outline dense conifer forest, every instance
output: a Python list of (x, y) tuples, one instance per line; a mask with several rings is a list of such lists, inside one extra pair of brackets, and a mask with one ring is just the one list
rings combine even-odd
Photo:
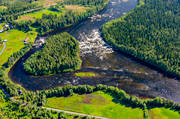
[[(180, 0), (144, 0), (144, 4), (141, 4), (142, 0), (140, 1), (141, 6), (138, 6), (128, 14), (118, 19), (103, 25), (102, 29), (102, 35), (107, 42), (119, 50), (158, 67), (173, 75), (180, 75), (180, 51), (179, 47), (180, 41)], [(145, 119), (150, 119), (150, 110), (155, 108), (160, 110), (163, 108), (180, 114), (180, 104), (174, 102), (168, 99), (157, 97), (153, 99), (141, 98), (130, 95), (118, 88), (104, 85), (93, 85), (95, 86), (83, 85), (73, 86), (69, 85), (43, 90), (31, 91), (12, 81), (8, 74), (11, 69), (16, 66), (15, 63), (32, 48), (33, 44), (29, 42), (25, 42), (22, 38), (21, 41), (15, 41), (24, 43), (24, 47), (11, 55), (4, 65), (0, 66), (0, 118), (5, 119), (29, 119), (27, 118), (37, 119), (91, 119), (90, 117), (75, 115), (49, 110), (45, 107), (48, 102), (48, 99), (55, 97), (57, 98), (61, 97), (65, 98), (78, 95), (91, 94), (98, 91), (101, 91), (113, 97), (112, 101), (119, 105), (131, 108), (137, 108), (142, 111), (143, 117)], [(37, 32), (41, 35), (54, 30), (63, 28), (74, 24), (103, 9), (107, 4), (109, 0), (65, 0), (64, 3), (57, 4), (47, 8), (58, 12), (58, 14), (45, 14), (33, 21), (20, 22), (14, 21), (17, 20), (21, 12), (39, 7), (43, 7), (43, 4), (36, 4), (46, 1), (44, 0), (0, 0), (0, 22), (4, 22), (0, 26), (3, 30), (5, 24), (11, 27), (16, 26), (11, 29), (20, 30), (26, 32), (32, 31)], [(55, 74), (79, 69), (82, 62), (79, 55), (79, 45), (77, 40), (69, 34), (64, 32), (64, 33), (48, 36), (44, 44), (41, 49), (37, 51), (28, 58), (23, 65), (24, 70), (29, 74), (34, 75), (44, 75)], [(60, 15), (61, 11), (66, 5), (82, 7), (85, 12), (76, 13), (70, 10)], [(86, 103), (92, 105), (89, 100), (95, 100), (96, 98), (86, 96)], [(118, 110), (111, 107), (110, 110), (114, 110), (118, 112), (127, 110)], [(102, 108), (104, 106), (97, 103), (98, 107)], [(158, 114), (158, 116), (154, 118), (162, 118)], [(98, 97), (99, 99), (103, 101), (102, 97)], [(57, 2), (62, 0), (53, 0)], [(8, 39), (7, 43), (12, 41)], [(121, 118), (127, 118), (126, 115)], [(0, 42), (4, 39), (0, 38)], [(58, 102), (55, 99), (55, 104)]]
[(67, 33), (61, 33), (63, 34), (56, 35), (49, 37), (48, 37), (47, 41), (41, 50), (36, 52), (36, 53), (29, 57), (25, 63), (24, 64), (24, 70), (30, 74), (38, 75), (42, 75), (53, 74), (63, 72), (72, 71), (77, 69), (80, 68), (81, 64), (81, 60), (79, 56), (79, 46), (77, 40), (73, 37)]
[[(66, 26), (74, 24), (79, 22), (91, 15), (96, 13), (98, 11), (103, 9), (108, 2), (108, 0), (95, 0), (97, 1), (91, 0), (84, 1), (82, 0), (68, 0), (63, 3), (68, 5), (70, 4), (83, 6), (87, 7), (91, 7), (86, 12), (79, 14), (80, 13), (75, 13), (71, 11), (69, 11), (64, 15), (59, 16), (51, 14), (46, 15), (45, 13), (42, 18), (38, 19), (37, 19), (35, 23), (32, 23), (32, 26), (39, 28), (37, 30), (40, 34), (44, 34), (44, 33), (52, 31), (53, 29), (57, 29), (66, 27)], [(26, 25), (29, 23), (23, 23), (26, 24), (24, 29), (29, 29), (29, 26)]]
[(180, 34), (180, 1), (176, 0), (145, 0), (145, 4), (140, 7), (138, 7), (134, 10), (125, 16), (118, 19), (110, 22), (106, 24), (102, 27), (102, 31), (104, 39), (110, 44), (119, 50), (126, 53), (131, 55), (146, 62), (155, 66), (167, 72), (172, 75), (176, 75), (180, 76), (180, 54), (179, 50)]
[(32, 2), (37, 1), (35, 0), (24, 0), (14, 1), (6, 0), (2, 0), (1, 2), (0, 0), (0, 5), (5, 7), (1, 8), (0, 9), (0, 21), (2, 22), (6, 21), (4, 22), (12, 22), (12, 20), (17, 19), (18, 15), (18, 13), (22, 12), (26, 10), (32, 9), (38, 7), (42, 6), (40, 5)]
[[(27, 10), (31, 10), (38, 7), (43, 9), (43, 6), (40, 4), (35, 3), (39, 0), (36, 1), (16, 2), (15, 2), (11, 6), (10, 2), (0, 3), (6, 7), (8, 8), (6, 9), (0, 9), (0, 17), (1, 17), (0, 21), (11, 23), (14, 27), (15, 25), (17, 29), (27, 32), (32, 30), (32, 26), (33, 28), (35, 27), (37, 32), (40, 34), (45, 34), (45, 33), (53, 31), (55, 29), (60, 29), (79, 22), (83, 20), (89, 16), (94, 14), (101, 10), (107, 5), (108, 1), (109, 0), (95, 0), (97, 1), (91, 0), (86, 0), (88, 1), (80, 0), (69, 0), (62, 2), (57, 3), (57, 5), (53, 5), (50, 9), (56, 11), (60, 14), (65, 6), (66, 5), (76, 5), (83, 6), (87, 8), (89, 8), (84, 11), (86, 12), (78, 13), (71, 11), (73, 10), (65, 11), (67, 12), (61, 15), (53, 14), (43, 14), (42, 18), (39, 18), (32, 22), (33, 21), (26, 21), (16, 22), (16, 21), (21, 14), (19, 14)], [(31, 12), (35, 12), (39, 10), (35, 10)]]

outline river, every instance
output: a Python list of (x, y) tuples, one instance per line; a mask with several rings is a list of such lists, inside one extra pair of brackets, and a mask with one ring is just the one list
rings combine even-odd
[(94, 15), (90, 17), (86, 20), (75, 26), (71, 29), (67, 31), (76, 38), (77, 38), (80, 44), (80, 52), (81, 58), (83, 62), (82, 68), (75, 72), (92, 72), (96, 73), (96, 77), (86, 78), (78, 77), (74, 76), (74, 72), (71, 72), (63, 74), (59, 74), (51, 76), (30, 76), (24, 73), (22, 64), (31, 54), (35, 52), (35, 50), (32, 50), (23, 56), (14, 66), (9, 73), (9, 77), (16, 83), (20, 84), (26, 89), (35, 91), (36, 90), (48, 89), (51, 88), (70, 84), (75, 85), (82, 85), (86, 84), (91, 85), (101, 84), (113, 86), (116, 86), (124, 90), (128, 93), (140, 97), (148, 97), (152, 98), (158, 96), (167, 98), (179, 103), (180, 103), (180, 80), (174, 78), (166, 77), (163, 73), (159, 72), (155, 69), (148, 66), (132, 58), (119, 53), (113, 49), (103, 41), (99, 28), (105, 23), (109, 21), (117, 18), (125, 14), (134, 8), (137, 4), (137, 0), (110, 0), (110, 1), (106, 8), (98, 14)]

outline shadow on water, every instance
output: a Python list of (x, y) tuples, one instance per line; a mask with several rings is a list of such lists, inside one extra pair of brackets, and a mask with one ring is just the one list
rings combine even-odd
[[(109, 5), (100, 13), (89, 18), (77, 25), (65, 30), (79, 40), (80, 46), (80, 52), (81, 58), (83, 62), (82, 68), (75, 72), (93, 72), (98, 75), (95, 77), (78, 77), (74, 76), (74, 72), (72, 72), (50, 76), (30, 76), (25, 73), (23, 69), (23, 62), (32, 54), (37, 50), (33, 49), (23, 56), (13, 67), (9, 73), (9, 77), (16, 83), (20, 84), (26, 89), (35, 91), (36, 90), (48, 89), (51, 88), (70, 84), (75, 85), (81, 85), (85, 84), (92, 85), (101, 84), (119, 87), (126, 91), (128, 93), (136, 96), (145, 97), (165, 97), (180, 103), (180, 82), (174, 78), (170, 78), (165, 76), (157, 71), (141, 63), (123, 55), (118, 53), (105, 43), (102, 38), (99, 30), (102, 25), (107, 22), (114, 19), (118, 18), (132, 9), (136, 7), (137, 1), (135, 0), (110, 0)], [(61, 30), (55, 33), (59, 33), (63, 31)]]

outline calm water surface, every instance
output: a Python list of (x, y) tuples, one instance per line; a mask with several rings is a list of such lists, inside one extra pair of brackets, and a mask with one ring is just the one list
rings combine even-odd
[(100, 13), (91, 17), (70, 29), (68, 32), (79, 40), (80, 46), (80, 54), (83, 61), (82, 67), (78, 72), (84, 71), (92, 72), (96, 73), (97, 77), (89, 78), (82, 78), (74, 76), (74, 72), (49, 76), (44, 76), (38, 77), (26, 75), (23, 70), (22, 64), (30, 55), (37, 50), (32, 50), (25, 55), (16, 63), (9, 73), (9, 77), (16, 83), (21, 84), (25, 88), (29, 90), (40, 90), (70, 84), (74, 85), (87, 84), (91, 85), (102, 84), (116, 86), (123, 89), (128, 93), (136, 96), (145, 97), (156, 97), (156, 96), (168, 98), (176, 102), (180, 103), (180, 80), (174, 78), (170, 78), (165, 76), (154, 69), (150, 68), (143, 64), (128, 57), (118, 53), (105, 43), (102, 38), (99, 30), (101, 26), (105, 23), (109, 21), (117, 18), (125, 14), (136, 6), (137, 2), (136, 0), (110, 0), (109, 5)]

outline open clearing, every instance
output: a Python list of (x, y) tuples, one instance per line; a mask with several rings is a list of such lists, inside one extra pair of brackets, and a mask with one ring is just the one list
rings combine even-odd
[(155, 109), (151, 109), (149, 112), (149, 117), (152, 119), (180, 119), (180, 114), (179, 113), (169, 109), (161, 108), (153, 108)]
[(3, 49), (3, 44), (0, 44), (0, 53)]
[(85, 10), (91, 9), (89, 7), (85, 7), (76, 5), (67, 5), (65, 6), (66, 10), (72, 10), (73, 12), (82, 13), (87, 11)]
[(20, 21), (26, 21), (31, 20), (32, 21), (38, 18), (42, 18), (43, 14), (51, 14), (55, 15), (53, 14), (60, 15), (60, 11), (59, 13), (54, 11), (51, 11), (47, 9), (43, 9), (41, 10), (36, 12), (24, 14), (24, 15), (19, 16), (18, 20), (15, 20), (19, 22)]
[(34, 1), (34, 3), (45, 6), (50, 5), (52, 5), (58, 2), (62, 2), (64, 0), (37, 0), (39, 1)]
[[(0, 57), (0, 66), (7, 62), (9, 57), (14, 53), (18, 51), (26, 45), (24, 45), (24, 41), (28, 36), (29, 40), (28, 42), (34, 42), (35, 38), (37, 33), (33, 32), (33, 31), (26, 33), (25, 33), (21, 31), (15, 30), (11, 30), (9, 31), (5, 31), (7, 32), (0, 33), (0, 37), (4, 40), (5, 39), (7, 39), (6, 46), (6, 47), (4, 51)], [(1, 50), (1, 45), (0, 48)]]
[(64, 110), (81, 113), (98, 116), (105, 117), (113, 119), (143, 119), (143, 112), (141, 109), (137, 108), (133, 109), (129, 107), (125, 107), (125, 106), (118, 103), (117, 104), (114, 98), (108, 94), (104, 94), (106, 93), (99, 91), (91, 94), (80, 95), (74, 94), (73, 96), (65, 97), (56, 97), (48, 98), (47, 101), (46, 107), (54, 108), (57, 109)]
[(43, 9), (32, 13), (28, 13), (20, 16), (18, 18), (16, 21), (18, 22), (23, 21), (30, 21), (28, 20), (34, 21), (39, 18), (42, 18), (43, 14), (47, 14), (46, 15), (50, 14), (59, 16), (62, 15), (67, 14), (65, 13), (71, 10), (75, 13), (80, 13), (78, 14), (86, 12), (86, 10), (90, 9), (89, 7), (85, 7), (76, 5), (66, 5), (65, 8), (62, 8), (62, 11), (52, 11), (48, 8)]

